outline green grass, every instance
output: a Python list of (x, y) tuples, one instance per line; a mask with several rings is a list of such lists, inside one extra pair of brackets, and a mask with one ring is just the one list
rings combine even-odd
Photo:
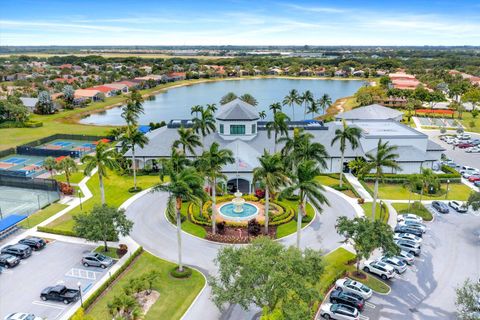
[[(480, 133), (480, 116), (477, 116), (477, 118), (475, 120), (472, 116), (470, 112), (464, 112), (462, 115), (462, 119), (460, 120), (463, 126), (465, 127), (466, 131), (468, 131)], [(475, 124), (475, 126), (474, 127), (470, 126), (470, 122), (473, 120)]]
[[(297, 229), (297, 220), (293, 219), (287, 223), (278, 226), (276, 236), (277, 238), (281, 238), (291, 234), (295, 233)], [(294, 209), (296, 217), (298, 209), (298, 205), (297, 201), (292, 201), (284, 199), (284, 200), (280, 201), (285, 205), (289, 207)], [(313, 208), (310, 204), (307, 204), (306, 211), (307, 215), (310, 219), (310, 220), (314, 218), (315, 212)], [(302, 228), (306, 226), (309, 223), (302, 222)]]
[(23, 228), (30, 228), (35, 226), (49, 218), (67, 207), (67, 205), (56, 203), (52, 203), (47, 207), (34, 213), (31, 215), (26, 219), (19, 223), (19, 225)]
[(335, 178), (330, 175), (320, 175), (315, 177), (315, 179), (323, 185), (328, 186), (330, 187), (339, 185), (340, 180), (338, 179), (340, 178)]
[[(104, 180), (106, 203), (112, 206), (118, 207), (129, 198), (133, 196), (133, 194), (128, 192), (128, 189), (133, 186), (133, 178), (130, 176), (120, 176), (110, 171), (108, 178)], [(86, 183), (93, 195), (90, 199), (82, 203), (83, 212), (90, 212), (96, 204), (101, 204), (100, 190), (98, 180), (98, 175), (96, 174)], [(82, 212), (79, 205), (71, 211), (49, 224), (48, 227), (63, 231), (69, 231), (73, 230), (74, 222), (72, 216), (81, 212)], [(159, 177), (146, 175), (137, 177), (137, 185), (141, 188), (146, 189), (160, 182)]]
[(393, 203), (392, 206), (394, 207), (398, 214), (408, 213), (412, 213), (417, 215), (423, 218), (423, 220), (428, 221), (432, 221), (433, 217), (430, 211), (426, 209), (424, 205), (417, 201), (417, 202), (412, 203), (409, 210), (409, 204), (407, 203)]
[(317, 286), (323, 300), (323, 298), (329, 289), (332, 284), (338, 279), (349, 269), (349, 265), (347, 264), (350, 260), (355, 259), (355, 255), (349, 251), (343, 248), (338, 248), (324, 256), (324, 271)]
[(385, 283), (374, 276), (366, 273), (362, 271), (360, 271), (366, 278), (363, 277), (361, 278), (355, 276), (356, 271), (356, 267), (353, 265), (351, 265), (348, 271), (348, 277), (358, 281), (364, 284), (369, 287), (374, 291), (385, 294), (389, 292), (390, 291), (390, 287)]
[(102, 254), (106, 256), (110, 257), (114, 259), (119, 259), (119, 257), (117, 253), (117, 248), (111, 247), (107, 247), (108, 251), (106, 253), (104, 250), (104, 246), (102, 245), (100, 246), (98, 246), (94, 251)]
[[(71, 174), (70, 175), (70, 183), (77, 184), (84, 178), (85, 178), (84, 172), (83, 172), (85, 165), (83, 164), (76, 166), (78, 167), (78, 171)], [(53, 176), (58, 181), (63, 182), (67, 182), (66, 179), (65, 174), (63, 173)]]
[[(379, 183), (379, 199), (400, 200), (409, 200), (409, 191), (401, 184), (391, 184)], [(459, 200), (463, 201), (467, 200), (469, 196), (472, 191), (469, 187), (461, 183), (449, 183), (449, 190), (447, 200)], [(445, 200), (445, 196), (446, 184), (442, 184), (442, 192), (438, 195), (429, 195), (425, 193), (422, 199), (425, 200)], [(420, 200), (420, 194), (412, 193), (411, 200)], [(369, 182), (365, 184), (373, 191), (374, 183)]]
[(174, 264), (158, 258), (144, 251), (126, 272), (122, 274), (114, 285), (105, 291), (105, 295), (101, 296), (88, 312), (88, 314), (97, 320), (108, 320), (112, 318), (108, 311), (107, 303), (112, 300), (114, 296), (122, 293), (122, 288), (127, 284), (130, 279), (139, 277), (153, 270), (159, 271), (161, 275), (154, 284), (154, 289), (160, 293), (160, 297), (151, 308), (144, 318), (145, 320), (168, 319), (180, 319), (190, 305), (203, 287), (205, 283), (205, 279), (198, 271), (194, 270), (191, 277), (187, 279), (178, 279), (172, 278), (169, 274), (170, 270), (176, 266)]
[[(373, 203), (369, 202), (367, 203), (361, 204), (361, 207), (364, 209), (366, 217), (371, 218), (372, 210)], [(382, 218), (383, 218), (382, 221), (386, 223), (388, 222), (389, 214), (388, 209), (389, 208), (384, 205), (385, 210), (384, 210)], [(375, 210), (375, 220), (379, 220), (381, 212), (380, 211), (380, 202), (377, 202), (377, 204)]]

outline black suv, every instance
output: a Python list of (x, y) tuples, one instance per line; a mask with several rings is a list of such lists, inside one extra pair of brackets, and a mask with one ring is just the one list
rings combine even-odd
[(6, 268), (11, 268), (16, 266), (19, 264), (20, 260), (18, 257), (10, 254), (0, 254), (0, 266)]
[(32, 253), (32, 249), (29, 246), (21, 244), (17, 244), (13, 245), (9, 245), (2, 248), (1, 253), (4, 254), (10, 254), (19, 257), (20, 259), (24, 259), (30, 257)]
[(17, 243), (29, 246), (32, 250), (37, 251), (42, 249), (46, 246), (46, 242), (44, 239), (36, 237), (31, 237), (27, 238), (24, 238)]
[(357, 310), (362, 311), (364, 307), (364, 299), (355, 293), (345, 292), (339, 289), (336, 289), (331, 292), (330, 297), (330, 302), (336, 304), (345, 304), (353, 307), (359, 309)]
[(405, 225), (397, 225), (394, 230), (395, 233), (408, 233), (413, 234), (419, 237), (423, 237), (423, 233), (420, 229), (413, 227)]

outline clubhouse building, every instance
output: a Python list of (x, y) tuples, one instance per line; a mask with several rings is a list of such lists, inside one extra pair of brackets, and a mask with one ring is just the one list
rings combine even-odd
[[(398, 158), (397, 162), (402, 169), (399, 173), (419, 173), (422, 167), (432, 168), (435, 162), (440, 160), (441, 154), (444, 150), (441, 146), (429, 140), (428, 136), (400, 123), (399, 112), (382, 106), (373, 105), (359, 108), (340, 114), (335, 121), (323, 124), (319, 121), (297, 121), (289, 123), (289, 136), (293, 135), (293, 129), (300, 127), (314, 136), (313, 140), (324, 145), (328, 153), (326, 173), (334, 173), (343, 170), (348, 171), (348, 162), (360, 157), (364, 157), (368, 153), (375, 154), (379, 139), (397, 147)], [(268, 139), (265, 121), (260, 121), (256, 108), (240, 100), (240, 98), (219, 107), (216, 116), (216, 132), (210, 134), (204, 138), (205, 149), (208, 149), (213, 142), (217, 142), (221, 148), (231, 149), (236, 160), (233, 164), (226, 165), (223, 169), (223, 173), (228, 177), (227, 187), (230, 191), (237, 188), (244, 193), (249, 193), (253, 191), (252, 181), (254, 168), (260, 165), (258, 159), (263, 153), (265, 149), (273, 154), (275, 145), (273, 135)], [(138, 168), (155, 165), (158, 159), (170, 157), (172, 143), (178, 139), (178, 127), (192, 127), (192, 120), (172, 120), (168, 125), (150, 132), (146, 134), (150, 142), (143, 148), (135, 147), (136, 164)], [(331, 142), (335, 135), (335, 130), (342, 127), (341, 119), (345, 119), (349, 125), (358, 127), (363, 131), (358, 148), (352, 150), (348, 144), (345, 152), (344, 163), (340, 163), (341, 154), (338, 143), (331, 147)], [(195, 149), (196, 154), (202, 154), (202, 147)], [(125, 157), (132, 159), (131, 151), (127, 151)], [(388, 169), (387, 173), (397, 173), (395, 169)], [(278, 143), (277, 150), (281, 149), (284, 145)]]

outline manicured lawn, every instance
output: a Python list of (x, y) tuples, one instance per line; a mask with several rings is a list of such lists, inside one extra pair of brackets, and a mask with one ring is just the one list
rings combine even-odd
[[(291, 234), (295, 233), (297, 229), (297, 220), (293, 219), (287, 223), (278, 226), (276, 236), (277, 238), (281, 238)], [(285, 199), (281, 201), (283, 204), (288, 206), (294, 209), (295, 213), (295, 217), (297, 216), (298, 208), (297, 210), (298, 204), (296, 201), (291, 201)], [(314, 218), (315, 212), (313, 208), (310, 204), (307, 204), (306, 210), (307, 214), (307, 215), (310, 219), (310, 220)], [(308, 224), (309, 223), (302, 222), (302, 228)]]
[[(371, 219), (371, 216), (373, 203), (369, 202), (367, 203), (361, 204), (361, 205), (365, 212), (365, 216)], [(380, 203), (378, 200), (375, 210), (375, 220), (381, 219), (380, 218), (381, 213), (380, 210)], [(389, 214), (388, 209), (389, 208), (385, 206), (385, 209), (383, 213), (382, 220), (386, 223), (388, 220)]]
[(56, 203), (52, 203), (47, 207), (34, 213), (24, 220), (19, 224), (22, 228), (30, 228), (37, 225), (38, 224), (49, 218), (67, 207), (67, 205)]
[(377, 292), (385, 294), (389, 292), (390, 291), (390, 287), (385, 283), (371, 274), (368, 274), (362, 271), (360, 271), (362, 274), (366, 276), (366, 278), (359, 278), (355, 276), (356, 271), (356, 267), (355, 265), (351, 265), (349, 269), (348, 277), (358, 281), (364, 284), (369, 287), (373, 290)]
[(417, 215), (421, 217), (426, 221), (430, 221), (434, 218), (433, 217), (430, 211), (426, 209), (424, 205), (417, 201), (418, 202), (412, 202), (409, 209), (409, 204), (407, 203), (393, 203), (392, 206), (394, 207), (398, 214), (408, 213), (412, 213)]
[[(108, 179), (104, 179), (106, 203), (112, 206), (118, 207), (126, 200), (134, 195), (134, 194), (128, 192), (128, 189), (133, 186), (133, 178), (130, 176), (120, 176), (110, 171)], [(86, 184), (94, 196), (82, 204), (83, 212), (90, 212), (95, 204), (101, 204), (100, 190), (98, 180), (98, 175), (94, 175)], [(81, 212), (80, 206), (77, 206), (76, 208), (49, 224), (48, 227), (63, 231), (72, 231), (74, 223), (72, 216)], [(137, 185), (141, 188), (146, 189), (160, 182), (159, 177), (146, 175), (137, 177)]]
[(328, 186), (331, 186), (330, 187), (339, 185), (340, 180), (329, 175), (321, 175), (314, 178), (318, 181), (323, 185)]
[[(462, 119), (461, 121), (463, 126), (465, 127), (466, 131), (468, 131), (480, 133), (480, 116), (477, 116), (477, 118), (475, 120), (472, 116), (470, 112), (464, 112), (462, 115)], [(473, 120), (475, 124), (475, 126), (474, 127), (470, 126), (470, 122)]]
[[(319, 181), (322, 185), (331, 187), (335, 189), (339, 187), (340, 181), (339, 176), (340, 175), (335, 173), (335, 174), (324, 175), (320, 175), (315, 178), (318, 182)], [(357, 196), (352, 190), (352, 188), (349, 182), (344, 178), (343, 179), (343, 187), (346, 187), (350, 189), (340, 191), (350, 197), (355, 198), (357, 198)]]
[(108, 256), (114, 259), (119, 259), (119, 257), (117, 253), (117, 248), (111, 247), (107, 247), (108, 251), (106, 253), (104, 250), (105, 247), (103, 245), (98, 247), (94, 250), (94, 251), (102, 254), (106, 256)]
[(97, 320), (108, 320), (112, 318), (108, 311), (107, 303), (112, 300), (114, 296), (122, 293), (124, 287), (130, 279), (139, 277), (153, 270), (160, 272), (160, 276), (154, 284), (154, 289), (160, 293), (160, 297), (151, 308), (144, 318), (145, 320), (168, 319), (180, 319), (190, 305), (203, 287), (205, 283), (205, 279), (198, 271), (194, 270), (191, 277), (187, 279), (177, 279), (173, 278), (169, 275), (169, 271), (176, 265), (158, 258), (144, 251), (132, 265), (118, 280), (113, 286), (108, 288), (103, 296), (88, 310), (88, 314)]
[[(409, 191), (401, 184), (389, 184), (379, 183), (379, 198), (383, 199), (396, 200), (409, 200)], [(447, 199), (452, 200), (467, 200), (469, 196), (472, 191), (469, 187), (461, 183), (449, 183), (449, 190)], [(422, 199), (425, 200), (444, 200), (445, 196), (446, 184), (442, 184), (442, 194), (435, 196), (429, 195), (425, 193)], [(420, 200), (420, 194), (412, 193), (411, 200)], [(374, 187), (374, 183), (369, 182), (365, 184), (373, 191)]]
[(355, 254), (343, 248), (338, 248), (324, 256), (324, 271), (319, 282), (317, 286), (321, 295), (321, 298), (323, 298), (329, 289), (331, 285), (345, 273), (349, 267), (347, 264), (349, 261), (355, 258)]

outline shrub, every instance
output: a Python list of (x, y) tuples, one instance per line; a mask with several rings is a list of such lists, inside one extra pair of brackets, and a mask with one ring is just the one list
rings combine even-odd
[(74, 189), (73, 187), (68, 185), (67, 183), (59, 182), (59, 188), (61, 192), (65, 195), (73, 195), (74, 191)]
[(223, 235), (225, 232), (226, 223), (223, 221), (219, 222), (216, 223), (216, 228), (218, 233)]
[(248, 243), (249, 241), (249, 237), (243, 236), (223, 235), (218, 234), (213, 234), (209, 232), (206, 237), (207, 240), (218, 242), (227, 243), (237, 244), (242, 243)]
[(262, 189), (259, 189), (255, 190), (255, 196), (260, 199), (263, 199), (265, 196), (265, 191)]
[(119, 246), (116, 251), (117, 255), (120, 257), (124, 255), (128, 252), (128, 246), (125, 244), (119, 244)]
[(182, 272), (179, 271), (177, 266), (176, 266), (170, 271), (170, 275), (175, 278), (186, 278), (190, 277), (192, 273), (192, 269), (188, 267), (184, 267)]
[(257, 236), (259, 235), (261, 231), (261, 227), (259, 223), (258, 223), (256, 219), (252, 219), (248, 221), (248, 234), (253, 236)]
[(54, 234), (63, 235), (68, 236), (77, 237), (76, 233), (74, 231), (70, 230), (60, 230), (48, 227), (37, 226), (37, 231), (42, 232)]
[(246, 201), (257, 202), (259, 201), (259, 198), (253, 195), (247, 195), (249, 194), (245, 195), (241, 198), (244, 198)]
[(136, 188), (134, 187), (129, 188), (128, 191), (130, 193), (136, 193), (142, 191), (142, 188), (138, 186)]
[(364, 204), (365, 203), (365, 199), (363, 198), (358, 198), (357, 201), (358, 204)]
[(24, 126), (28, 128), (36, 128), (41, 127), (43, 126), (43, 122), (37, 121), (30, 121), (32, 120), (24, 122)]

